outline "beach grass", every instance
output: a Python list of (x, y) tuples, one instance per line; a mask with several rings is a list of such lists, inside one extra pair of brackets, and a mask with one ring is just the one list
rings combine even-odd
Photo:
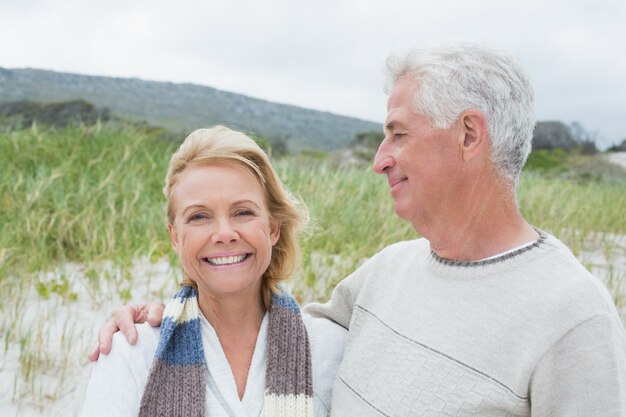
[[(97, 125), (88, 127), (79, 125), (60, 129), (32, 129), (0, 132), (0, 328), (5, 358), (16, 358), (16, 364), (0, 360), (0, 371), (17, 368), (12, 384), (12, 401), (28, 401), (38, 405), (57, 400), (68, 392), (73, 356), (82, 355), (94, 335), (52, 318), (69, 316), (74, 320), (91, 314), (96, 322), (109, 313), (113, 305), (142, 297), (167, 298), (177, 279), (177, 261), (170, 248), (166, 227), (162, 186), (168, 162), (178, 143), (164, 138), (160, 131), (142, 127)], [(307, 205), (311, 221), (302, 238), (302, 265), (288, 285), (302, 302), (326, 299), (334, 286), (370, 256), (391, 243), (418, 237), (410, 225), (393, 215), (393, 206), (385, 179), (373, 173), (369, 164), (340, 167), (324, 155), (289, 155), (274, 161), (275, 168), (288, 187)], [(592, 175), (564, 170), (557, 172), (525, 171), (518, 190), (520, 210), (530, 223), (561, 238), (592, 272), (605, 271), (604, 280), (619, 308), (626, 308), (626, 277), (622, 264), (626, 251), (626, 177), (620, 169), (610, 168), (611, 175), (603, 175), (596, 167), (604, 162), (599, 159), (579, 161), (577, 166), (595, 167)], [(155, 265), (173, 265), (162, 282), (145, 283), (146, 270), (136, 268), (136, 260)], [(37, 305), (36, 318), (22, 312)], [(599, 264), (588, 254), (599, 254), (604, 262)], [(52, 390), (44, 388), (52, 380)]]
[(163, 171), (175, 146), (144, 130), (127, 128), (111, 128), (74, 126), (67, 129), (40, 131), (35, 127), (28, 130), (0, 134), (0, 260), (2, 264), (0, 281), (6, 281), (10, 276), (44, 270), (59, 263), (107, 260), (126, 263), (139, 256), (159, 257), (165, 255), (169, 247), (165, 239), (161, 193)]
[[(28, 284), (30, 274), (67, 262), (83, 263), (105, 261), (128, 266), (135, 258), (146, 257), (155, 260), (166, 256), (175, 262), (166, 232), (162, 186), (169, 158), (178, 144), (147, 128), (96, 126), (73, 126), (63, 129), (31, 129), (0, 134), (0, 286), (6, 286), (19, 275)], [(275, 160), (275, 166), (284, 183), (308, 206), (311, 222), (302, 240), (303, 258), (301, 276), (309, 287), (319, 280), (324, 281), (325, 290), (314, 295), (323, 299), (333, 285), (366, 258), (391, 243), (416, 237), (410, 225), (396, 217), (384, 178), (374, 174), (367, 164), (338, 168), (323, 157), (304, 157), (295, 155)], [(530, 171), (523, 175), (518, 191), (519, 208), (530, 223), (559, 236), (577, 252), (591, 234), (626, 235), (626, 182), (623, 177), (610, 179), (546, 175), (539, 171)], [(45, 286), (33, 282), (42, 298), (54, 293), (70, 299), (75, 296), (63, 279)], [(332, 277), (320, 277), (328, 272), (320, 263), (333, 267)], [(92, 274), (87, 285), (92, 288), (98, 283)]]

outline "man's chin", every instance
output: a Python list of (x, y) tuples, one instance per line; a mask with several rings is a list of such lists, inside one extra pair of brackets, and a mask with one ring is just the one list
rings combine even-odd
[(397, 201), (394, 201), (394, 210), (396, 215), (400, 218), (404, 220), (410, 220), (411, 216), (410, 215), (410, 211), (406, 206), (402, 204)]
[(396, 203), (394, 206), (394, 210), (396, 215), (403, 220), (407, 221), (411, 223), (414, 229), (418, 234), (423, 235), (424, 225), (424, 219), (421, 219), (420, 216), (416, 216), (414, 212), (408, 207), (404, 205), (398, 204)]

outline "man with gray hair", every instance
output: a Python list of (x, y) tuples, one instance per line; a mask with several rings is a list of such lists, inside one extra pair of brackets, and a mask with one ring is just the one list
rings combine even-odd
[[(514, 191), (530, 149), (534, 122), (533, 90), (523, 69), (511, 56), (479, 46), (457, 45), (443, 48), (414, 50), (404, 55), (392, 55), (387, 62), (388, 115), (384, 125), (385, 137), (375, 156), (374, 170), (387, 177), (397, 216), (409, 221), (423, 238), (391, 245), (368, 260), (334, 289), (329, 303), (307, 305), (306, 313), (327, 318), (349, 329), (348, 341), (333, 391), (332, 416), (626, 416), (626, 336), (613, 302), (603, 285), (585, 269), (558, 239), (526, 223), (518, 209)], [(116, 319), (127, 327), (131, 315)]]
[(392, 55), (387, 62), (388, 115), (385, 124), (385, 137), (375, 156), (374, 171), (386, 175), (397, 215), (411, 222), (423, 239), (393, 244), (378, 253), (336, 287), (329, 303), (308, 305), (305, 312), (330, 319), (350, 329), (347, 345), (334, 387), (332, 410), (334, 416), (620, 416), (626, 416), (626, 345), (624, 330), (612, 300), (603, 285), (585, 269), (558, 239), (529, 225), (519, 213), (514, 190), (530, 150), (534, 123), (533, 89), (522, 67), (509, 56), (480, 46), (459, 45), (438, 49), (414, 50), (405, 55)]

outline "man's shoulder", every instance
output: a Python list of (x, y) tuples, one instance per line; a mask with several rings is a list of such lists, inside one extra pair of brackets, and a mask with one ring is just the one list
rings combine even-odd
[(350, 276), (363, 276), (376, 275), (383, 271), (387, 273), (399, 269), (410, 267), (415, 263), (426, 260), (430, 252), (430, 244), (425, 238), (397, 242), (387, 246), (363, 262)]
[(533, 287), (535, 296), (541, 299), (548, 300), (553, 308), (572, 316), (578, 316), (581, 320), (587, 317), (609, 313), (613, 314), (615, 310), (614, 303), (607, 289), (600, 279), (587, 270), (583, 264), (576, 258), (565, 244), (553, 236), (546, 234), (546, 244), (552, 246), (553, 250), (549, 251), (535, 262), (533, 269), (528, 271), (529, 284)]
[(374, 255), (371, 259), (385, 258), (408, 255), (412, 258), (418, 257), (422, 255), (427, 256), (430, 252), (430, 244), (428, 240), (424, 238), (417, 238), (417, 239), (401, 241), (391, 244), (387, 246)]
[(592, 274), (574, 255), (566, 245), (554, 236), (546, 234), (545, 244), (551, 247), (552, 250), (546, 252), (546, 255), (537, 260), (537, 265), (539, 274), (551, 277), (551, 281), (573, 287), (586, 286), (595, 287), (602, 287), (601, 284), (598, 286), (599, 279)]

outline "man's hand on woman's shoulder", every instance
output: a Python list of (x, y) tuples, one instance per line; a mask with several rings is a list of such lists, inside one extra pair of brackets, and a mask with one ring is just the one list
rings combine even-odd
[(164, 308), (164, 304), (160, 302), (152, 302), (147, 304), (139, 304), (123, 306), (114, 311), (110, 319), (99, 329), (98, 336), (98, 342), (93, 346), (88, 355), (88, 359), (93, 362), (97, 360), (100, 354), (108, 354), (111, 349), (113, 334), (121, 330), (130, 344), (135, 344), (137, 340), (137, 331), (134, 324), (143, 323), (147, 321), (151, 326), (156, 327), (161, 324)]

